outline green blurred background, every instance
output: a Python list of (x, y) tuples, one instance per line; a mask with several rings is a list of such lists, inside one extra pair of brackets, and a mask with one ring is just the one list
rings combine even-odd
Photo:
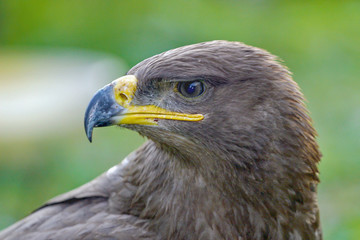
[(162, 1), (84, 1), (35, 1), (1, 0), (0, 5), (0, 230), (27, 215), (47, 199), (76, 187), (90, 180), (117, 163), (146, 140), (135, 133), (114, 127), (95, 130), (93, 144), (88, 143), (83, 128), (83, 115), (87, 104), (93, 93), (100, 87), (126, 72), (129, 67), (150, 56), (179, 46), (216, 39), (234, 40), (266, 49), (284, 60), (302, 89), (319, 135), (319, 141), (323, 156), (320, 166), (321, 174), (321, 183), (319, 187), (319, 202), (325, 239), (360, 239), (360, 7), (360, 1), (273, 1), (269, 0), (237, 1), (224, 0)]

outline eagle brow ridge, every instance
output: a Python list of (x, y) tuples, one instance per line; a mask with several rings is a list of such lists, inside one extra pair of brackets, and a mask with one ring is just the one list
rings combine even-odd
[(163, 78), (159, 77), (148, 79), (148, 81), (152, 81), (169, 82), (185, 82), (194, 81), (198, 80), (203, 81), (210, 84), (214, 86), (216, 86), (228, 83), (229, 81), (225, 78), (217, 76), (209, 75), (200, 75), (198, 76), (186, 76), (166, 77)]

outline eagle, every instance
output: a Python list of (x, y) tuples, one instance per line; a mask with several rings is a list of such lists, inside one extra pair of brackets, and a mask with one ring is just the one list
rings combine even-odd
[(1, 240), (40, 240), (47, 239), (82, 240), (89, 239), (208, 240), (218, 239), (255, 240), (259, 239), (294, 240), (300, 239), (313, 240), (322, 239), (317, 198), (317, 186), (319, 182), (318, 164), (321, 156), (316, 139), (317, 135), (298, 86), (292, 79), (291, 74), (278, 58), (264, 50), (237, 42), (218, 40), (180, 47), (164, 52), (142, 61), (129, 70), (126, 75), (115, 80), (96, 92), (86, 110), (84, 123), (87, 136), (91, 143), (94, 128), (115, 125), (136, 131), (147, 138), (147, 142), (114, 167), (85, 185), (52, 199), (23, 219), (4, 230), (0, 234)]

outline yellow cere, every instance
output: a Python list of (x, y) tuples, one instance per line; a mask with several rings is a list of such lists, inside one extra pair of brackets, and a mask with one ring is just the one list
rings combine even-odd
[(113, 80), (114, 88), (114, 93), (116, 102), (120, 105), (124, 107), (128, 107), (136, 91), (137, 85), (137, 78), (133, 75), (126, 75), (114, 81)]
[(137, 85), (137, 80), (135, 76), (131, 75), (127, 75), (118, 79), (113, 82), (114, 88), (115, 99), (118, 104), (127, 109), (118, 116), (112, 118), (118, 124), (128, 124), (151, 125), (157, 125), (157, 120), (160, 119), (176, 120), (183, 121), (200, 121), (205, 117), (201, 114), (188, 114), (176, 112), (172, 112), (154, 105), (147, 105), (143, 106), (131, 105), (131, 101), (136, 91)]

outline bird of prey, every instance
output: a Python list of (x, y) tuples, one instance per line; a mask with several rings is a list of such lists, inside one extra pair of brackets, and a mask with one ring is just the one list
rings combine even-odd
[(85, 115), (85, 128), (87, 136), (91, 142), (93, 128), (114, 125), (131, 129), (148, 138), (147, 142), (117, 165), (92, 181), (76, 189), (50, 200), (27, 217), (4, 230), (0, 234), (1, 240), (84, 239), (117, 239), (121, 240), (138, 239), (205, 240), (220, 239), (243, 240), (272, 239), (277, 240), (322, 239), (317, 200), (318, 166), (321, 157), (316, 140), (316, 133), (303, 101), (303, 96), (288, 70), (272, 55), (266, 51), (237, 42), (221, 41), (210, 41), (173, 49), (146, 59), (130, 69), (126, 75), (110, 83), (96, 93), (90, 102)]

